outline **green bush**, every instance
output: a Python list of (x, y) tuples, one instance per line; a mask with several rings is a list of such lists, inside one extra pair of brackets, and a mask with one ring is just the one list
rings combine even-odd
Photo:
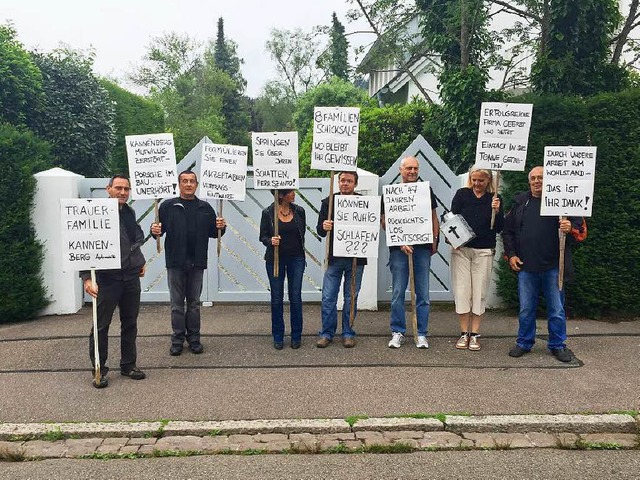
[(30, 220), (36, 184), (33, 174), (49, 167), (51, 163), (50, 147), (26, 129), (19, 129), (7, 124), (0, 124), (0, 165), (3, 173), (0, 177), (0, 195), (3, 200), (3, 206), (0, 210), (0, 295), (0, 323), (14, 322), (32, 318), (48, 303), (46, 298), (41, 276), (41, 267), (43, 255), (42, 246), (35, 237), (35, 232)]
[[(640, 297), (635, 286), (640, 262), (640, 151), (638, 140), (640, 133), (640, 88), (619, 93), (603, 94), (585, 99), (566, 97), (528, 97), (523, 100), (534, 103), (533, 120), (530, 136), (526, 172), (532, 167), (542, 163), (544, 145), (593, 145), (598, 147), (592, 217), (586, 219), (588, 227), (588, 238), (573, 249), (574, 253), (575, 279), (567, 287), (567, 307), (575, 313), (595, 318), (612, 315), (633, 316), (640, 314)], [(515, 276), (502, 261), (499, 268), (498, 293), (509, 307), (516, 307), (518, 302)], [(510, 172), (505, 174), (503, 194), (507, 210), (514, 194), (528, 189), (527, 177), (524, 173)]]

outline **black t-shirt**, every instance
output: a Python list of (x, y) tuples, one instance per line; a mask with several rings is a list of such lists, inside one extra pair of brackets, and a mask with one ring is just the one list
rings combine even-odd
[(180, 198), (180, 203), (185, 207), (186, 225), (187, 230), (186, 233), (186, 251), (188, 262), (193, 262), (195, 258), (195, 249), (197, 225), (197, 213), (198, 199), (188, 200)]
[(451, 211), (456, 214), (460, 214), (467, 222), (474, 232), (476, 237), (465, 245), (467, 247), (481, 249), (495, 248), (496, 244), (496, 232), (502, 231), (504, 220), (504, 216), (502, 212), (502, 206), (496, 216), (494, 229), (491, 229), (491, 221), (492, 211), (491, 204), (493, 199), (493, 195), (487, 192), (478, 199), (471, 188), (461, 188), (456, 193), (452, 201)]
[(297, 224), (293, 218), (291, 221), (287, 222), (278, 221), (278, 233), (281, 238), (279, 248), (279, 254), (281, 258), (290, 257), (297, 257), (304, 256), (304, 252), (301, 239), (299, 234)]
[(522, 269), (529, 272), (541, 272), (557, 267), (559, 262), (559, 231), (558, 216), (540, 216), (541, 198), (531, 197), (527, 204), (524, 208), (521, 227), (519, 256), (523, 264)]

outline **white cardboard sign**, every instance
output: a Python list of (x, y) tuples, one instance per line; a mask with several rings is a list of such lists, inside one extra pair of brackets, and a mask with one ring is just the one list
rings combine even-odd
[(526, 159), (529, 133), (531, 123), (533, 104), (525, 104), (488, 102), (482, 102), (477, 144), (475, 164), (480, 168), (494, 170), (524, 171)]
[(545, 216), (569, 216), (590, 217), (592, 211), (597, 147), (546, 146), (544, 152), (543, 190), (540, 215)]
[(176, 160), (173, 136), (170, 132), (169, 133), (154, 134), (127, 136), (125, 138), (131, 184), (131, 198), (136, 200), (141, 199), (151, 199), (172, 197), (178, 194), (176, 189), (178, 182), (177, 177)]
[(334, 199), (334, 221), (333, 252), (334, 256), (345, 257), (377, 258), (378, 252), (380, 225), (380, 196), (337, 195)]
[(383, 186), (386, 233), (387, 246), (396, 246), (433, 243), (432, 209), (429, 182), (403, 183)]
[(358, 139), (359, 131), (360, 109), (356, 107), (314, 107), (313, 139), (311, 157), (311, 168), (320, 170), (343, 171), (355, 171), (357, 167)]
[(221, 145), (208, 143), (203, 143), (202, 147), (200, 167), (200, 177), (198, 197), (205, 199), (209, 198), (241, 201), (245, 201), (246, 189), (247, 163), (248, 146)]
[(62, 239), (63, 271), (68, 271), (117, 269), (121, 268), (119, 215), (117, 199), (107, 198), (109, 199), (61, 199), (61, 217)]
[(254, 177), (254, 189), (297, 189), (299, 181), (298, 142), (298, 132), (270, 132), (262, 133), (252, 132), (252, 138)]

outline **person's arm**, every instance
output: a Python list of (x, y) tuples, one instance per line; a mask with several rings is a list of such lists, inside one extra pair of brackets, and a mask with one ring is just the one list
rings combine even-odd
[(215, 211), (211, 205), (207, 203), (207, 205), (210, 210), (213, 220), (209, 234), (209, 238), (217, 238), (219, 229), (221, 232), (221, 236), (225, 234), (226, 230), (226, 222), (224, 218), (216, 215)]
[(259, 237), (260, 242), (267, 247), (272, 246), (273, 226), (273, 219), (269, 212), (267, 207), (262, 211), (261, 218)]
[(455, 214), (460, 214), (462, 210), (463, 206), (463, 193), (464, 188), (459, 188), (456, 192), (453, 197), (451, 205), (451, 209), (450, 211)]
[(316, 227), (316, 231), (320, 237), (326, 237), (328, 231), (332, 230), (333, 222), (328, 219), (328, 205), (329, 203), (328, 198), (321, 201), (321, 208), (319, 213)]
[(510, 267), (513, 271), (518, 272), (523, 263), (516, 253), (515, 237), (517, 225), (516, 224), (516, 212), (518, 204), (515, 198), (514, 200), (511, 209), (506, 215), (504, 221), (504, 227), (502, 234), (504, 249), (504, 255), (509, 264)]
[(151, 235), (155, 238), (162, 236), (165, 232), (166, 226), (166, 222), (164, 217), (166, 217), (166, 211), (167, 207), (164, 201), (159, 208), (159, 220), (156, 224), (155, 222), (151, 224), (150, 231)]
[(436, 253), (437, 251), (439, 240), (439, 231), (440, 233), (439, 225), (439, 221), (435, 207), (432, 210), (432, 220), (433, 238), (432, 251), (432, 255)]
[(584, 241), (587, 237), (587, 225), (585, 219), (582, 217), (569, 217), (571, 224), (571, 228), (569, 232), (570, 236), (574, 241), (579, 242)]

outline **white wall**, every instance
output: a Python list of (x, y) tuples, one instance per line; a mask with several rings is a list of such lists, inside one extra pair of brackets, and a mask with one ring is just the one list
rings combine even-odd
[(39, 315), (64, 314), (70, 314), (75, 313), (81, 308), (83, 301), (82, 285), (77, 272), (62, 272), (62, 252), (60, 198), (78, 198), (79, 182), (83, 177), (74, 173), (58, 168), (54, 168), (34, 175), (37, 182), (37, 189), (34, 201), (34, 209), (32, 218), (37, 238), (44, 244), (44, 255), (42, 269), (43, 281), (50, 304)]

